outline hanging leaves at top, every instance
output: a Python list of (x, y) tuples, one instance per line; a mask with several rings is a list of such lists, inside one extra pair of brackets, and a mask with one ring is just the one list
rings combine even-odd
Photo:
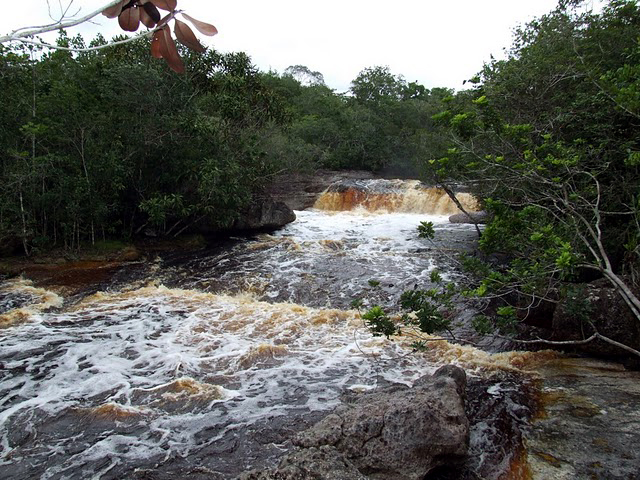
[(176, 37), (178, 41), (187, 47), (191, 49), (200, 53), (204, 53), (205, 49), (200, 43), (195, 35), (189, 26), (185, 23), (179, 20), (175, 19), (174, 24), (174, 32)]
[(140, 10), (140, 19), (143, 24), (149, 28), (154, 28), (159, 21), (161, 17), (159, 12), (157, 8), (151, 3), (145, 3)]
[(148, 2), (143, 5), (143, 7), (145, 11), (152, 19), (155, 23), (159, 22), (161, 17), (160, 13), (156, 7), (156, 6), (151, 3)]
[(208, 36), (212, 36), (217, 35), (218, 31), (215, 26), (198, 20), (190, 16), (185, 13), (182, 13), (183, 17), (194, 25), (199, 32), (203, 34)]
[(118, 21), (121, 28), (126, 31), (133, 32), (137, 31), (140, 23), (140, 11), (141, 9), (134, 5), (135, 6), (125, 7), (118, 17)]
[(108, 18), (115, 18), (119, 16), (125, 3), (127, 2), (123, 1), (122, 1), (117, 4), (104, 10), (102, 13)]
[[(202, 54), (206, 49), (200, 42), (189, 25), (175, 18), (176, 14), (181, 13), (185, 19), (189, 22), (203, 35), (212, 36), (218, 33), (216, 27), (208, 23), (196, 19), (182, 12), (177, 10), (177, 0), (123, 0), (117, 4), (105, 9), (102, 13), (109, 18), (118, 18), (118, 22), (123, 31), (136, 32), (141, 23), (149, 29), (153, 29), (151, 45), (151, 55), (155, 58), (164, 59), (171, 69), (179, 73), (183, 73), (185, 68), (168, 25), (169, 21), (174, 20), (174, 32), (177, 40), (186, 47)], [(169, 11), (167, 15), (162, 18), (158, 9)]]
[(177, 0), (149, 0), (149, 2), (153, 4), (157, 7), (164, 10), (169, 11), (174, 11), (177, 7)]

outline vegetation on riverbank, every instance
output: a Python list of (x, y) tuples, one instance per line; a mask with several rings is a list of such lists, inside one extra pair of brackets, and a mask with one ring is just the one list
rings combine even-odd
[[(550, 304), (551, 313), (557, 304), (577, 319), (577, 329), (583, 333), (576, 343), (601, 340), (640, 357), (640, 129), (640, 71), (639, 66), (640, 10), (636, 2), (613, 0), (600, 13), (584, 12), (579, 1), (562, 1), (556, 10), (518, 29), (507, 59), (490, 61), (472, 81), (473, 87), (448, 99), (448, 107), (433, 118), (452, 134), (445, 155), (422, 159), (424, 179), (445, 186), (463, 182), (481, 199), (492, 217), (478, 242), (483, 258), (467, 257), (460, 263), (476, 276), (477, 281), (462, 293), (484, 299), (486, 315), (476, 318), (476, 327), (487, 333), (495, 329), (512, 334), (517, 323), (535, 317), (535, 308)], [(631, 313), (631, 326), (611, 326), (622, 319), (596, 315), (598, 295), (587, 295), (582, 283), (604, 277)], [(603, 334), (606, 329), (616, 331), (617, 340)]]
[[(89, 52), (41, 51), (32, 46), (0, 45), (0, 84), (4, 99), (0, 107), (0, 255), (20, 251), (27, 255), (59, 247), (73, 250), (109, 238), (132, 238), (150, 228), (158, 235), (175, 235), (203, 223), (213, 228), (230, 226), (252, 199), (278, 173), (324, 168), (381, 170), (390, 169), (401, 174), (416, 173), (414, 160), (426, 137), (433, 136), (433, 115), (442, 109), (442, 99), (453, 92), (446, 89), (428, 89), (406, 81), (381, 67), (368, 68), (354, 80), (351, 94), (338, 94), (324, 85), (321, 75), (302, 66), (293, 66), (283, 74), (259, 71), (244, 53), (221, 54), (211, 49), (203, 54), (181, 51), (187, 73), (178, 75), (148, 54), (148, 40), (140, 40)], [(74, 48), (86, 47), (85, 40), (61, 33), (57, 43)], [(100, 36), (89, 43), (90, 47), (107, 43)]]

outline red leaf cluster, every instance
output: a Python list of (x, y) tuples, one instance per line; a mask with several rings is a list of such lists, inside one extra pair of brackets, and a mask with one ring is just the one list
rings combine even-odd
[[(169, 67), (178, 73), (184, 73), (184, 66), (168, 24), (173, 19), (174, 21), (174, 33), (177, 40), (190, 49), (201, 53), (205, 51), (205, 47), (200, 42), (189, 25), (175, 18), (176, 13), (180, 13), (188, 21), (202, 34), (212, 36), (218, 33), (216, 27), (212, 25), (193, 18), (184, 13), (176, 11), (177, 5), (177, 0), (123, 0), (116, 5), (106, 9), (102, 13), (109, 18), (118, 18), (119, 25), (124, 31), (133, 32), (137, 31), (141, 23), (148, 28), (154, 30), (151, 46), (152, 57), (165, 59)], [(169, 12), (162, 19), (158, 9)]]

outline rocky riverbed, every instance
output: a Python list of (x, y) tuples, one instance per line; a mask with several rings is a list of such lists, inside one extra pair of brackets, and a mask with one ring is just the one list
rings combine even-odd
[[(427, 351), (415, 352), (408, 337), (388, 339), (370, 336), (357, 312), (349, 309), (350, 299), (371, 293), (371, 279), (377, 280), (380, 300), (392, 304), (403, 289), (428, 282), (429, 272), (436, 267), (455, 280), (446, 257), (439, 257), (417, 237), (415, 226), (421, 219), (432, 218), (442, 246), (452, 251), (468, 248), (475, 234), (473, 225), (450, 224), (445, 214), (388, 211), (402, 205), (400, 183), (388, 182), (369, 189), (368, 208), (355, 211), (298, 211), (297, 220), (276, 233), (245, 237), (179, 252), (159, 248), (146, 254), (28, 267), (23, 276), (4, 279), (0, 289), (0, 473), (3, 478), (85, 478), (89, 471), (96, 478), (288, 479), (319, 478), (367, 479), (461, 479), (634, 478), (640, 461), (633, 446), (638, 443), (638, 375), (618, 365), (548, 351), (492, 353), (426, 336)], [(328, 198), (325, 205), (348, 205), (358, 195), (345, 189), (350, 199)], [(405, 190), (413, 195), (421, 192), (412, 183)], [(441, 198), (427, 190), (428, 199)]]

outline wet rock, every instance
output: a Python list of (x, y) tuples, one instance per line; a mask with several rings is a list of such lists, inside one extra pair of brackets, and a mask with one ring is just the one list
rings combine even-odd
[(270, 471), (254, 471), (243, 474), (236, 480), (359, 480), (367, 480), (366, 476), (359, 472), (355, 465), (333, 447), (323, 446), (319, 448), (311, 448), (299, 450), (283, 458), (278, 468)]
[(323, 192), (332, 184), (341, 180), (358, 179), (371, 179), (376, 177), (371, 173), (363, 171), (341, 171), (319, 170), (315, 172), (306, 174), (298, 173), (288, 174), (277, 177), (274, 181), (267, 189), (268, 194), (272, 196), (276, 201), (282, 201), (290, 208), (294, 210), (303, 210), (312, 207), (319, 196)]
[(485, 211), (481, 211), (477, 212), (460, 213), (454, 214), (449, 217), (449, 223), (469, 223), (486, 224), (489, 219), (489, 214)]
[(22, 253), (21, 251), (22, 243), (21, 239), (16, 235), (9, 235), (4, 237), (0, 238), (0, 257), (5, 257)]
[[(349, 403), (342, 405), (311, 428), (296, 436), (293, 441), (301, 450), (284, 458), (277, 469), (260, 473), (255, 472), (246, 479), (343, 478), (360, 478), (394, 480), (420, 480), (433, 468), (446, 464), (454, 464), (465, 458), (469, 444), (469, 423), (464, 409), (465, 373), (460, 367), (448, 366), (437, 371), (434, 375), (420, 378), (412, 388), (399, 388), (395, 386), (364, 394)], [(297, 477), (291, 472), (304, 472), (312, 463), (317, 476)], [(337, 465), (346, 472), (343, 476), (332, 471)], [(365, 477), (360, 477), (351, 469), (352, 464)]]
[(239, 217), (232, 226), (232, 230), (274, 230), (280, 228), (289, 223), (293, 222), (296, 218), (295, 214), (285, 203), (275, 200), (269, 196), (262, 195), (254, 197), (249, 206), (242, 211)]
[(599, 360), (580, 358), (559, 358), (538, 368), (541, 380), (539, 404), (540, 410), (535, 417), (530, 428), (525, 430), (528, 461), (531, 478), (568, 480), (577, 479), (637, 479), (640, 463), (640, 411), (637, 407), (640, 403), (640, 372), (629, 372), (620, 365)]
[[(520, 296), (517, 300), (518, 312), (519, 319), (525, 324), (529, 326), (536, 327), (548, 330), (552, 328), (554, 313), (556, 309), (557, 305), (554, 301), (548, 301), (544, 299), (536, 298), (532, 300), (531, 297)], [(556, 300), (557, 296), (556, 292), (549, 292), (547, 297)]]
[[(553, 333), (552, 340), (581, 340), (589, 337), (593, 332), (593, 328), (590, 323), (594, 325), (600, 334), (635, 349), (640, 351), (640, 324), (615, 288), (605, 278), (579, 287), (559, 303), (553, 315), (552, 329)], [(600, 340), (574, 347), (579, 352), (600, 356), (620, 358), (626, 356), (624, 351), (620, 348)]]

